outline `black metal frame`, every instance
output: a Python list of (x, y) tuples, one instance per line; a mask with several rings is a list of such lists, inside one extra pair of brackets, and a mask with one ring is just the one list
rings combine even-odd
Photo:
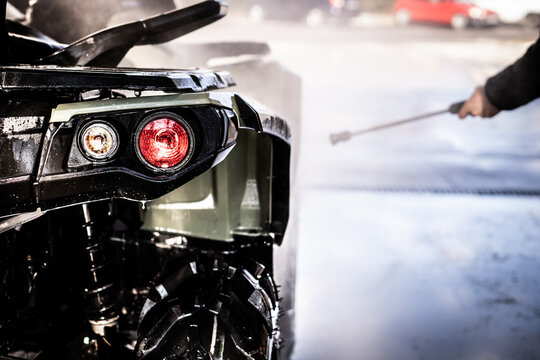
[(235, 85), (234, 81), (228, 72), (215, 72), (207, 70), (180, 70), (148, 69), (71, 67), (23, 65), (17, 66), (0, 66), (0, 91), (60, 91), (66, 93), (72, 92), (77, 94), (84, 91), (96, 89), (105, 90), (120, 89), (138, 91), (160, 91), (190, 93), (221, 89)]
[[(13, 63), (52, 64), (66, 66), (116, 66), (133, 46), (138, 45), (157, 44), (169, 41), (198, 29), (218, 20), (225, 16), (227, 11), (227, 5), (219, 0), (209, 0), (189, 7), (172, 11), (142, 20), (106, 29), (90, 35), (60, 49), (61, 45), (53, 41), (48, 41), (45, 36), (38, 36), (38, 31), (33, 31), (35, 36), (27, 36), (23, 37), (8, 33), (5, 20), (1, 23), (0, 36), (3, 40), (0, 46), (0, 53), (4, 55), (0, 59), (0, 63)], [(0, 4), (2, 8), (1, 18), (5, 19), (6, 4), (8, 0), (3, 0)], [(26, 31), (19, 26), (19, 31)]]

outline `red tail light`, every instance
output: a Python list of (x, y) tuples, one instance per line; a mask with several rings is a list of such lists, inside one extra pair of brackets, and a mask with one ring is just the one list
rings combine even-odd
[(189, 160), (190, 153), (193, 146), (193, 138), (191, 130), (185, 121), (173, 114), (165, 113), (154, 115), (143, 125), (138, 134), (138, 140), (139, 152), (143, 159), (152, 167), (163, 170), (172, 169), (179, 167)]
[(329, 2), (332, 7), (340, 9), (344, 7), (345, 5), (345, 1), (343, 0), (329, 0)]

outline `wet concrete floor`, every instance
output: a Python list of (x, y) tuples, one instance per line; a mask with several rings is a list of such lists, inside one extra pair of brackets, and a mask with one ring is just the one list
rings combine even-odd
[[(293, 360), (340, 359), (477, 359), (540, 359), (540, 199), (535, 196), (521, 196), (540, 191), (540, 106), (538, 102), (488, 121), (473, 119), (461, 121), (450, 115), (358, 138), (334, 147), (328, 142), (329, 133), (366, 127), (447, 107), (450, 103), (465, 99), (478, 84), (523, 53), (537, 35), (536, 29), (504, 28), (458, 32), (443, 28), (423, 26), (406, 29), (387, 27), (337, 27), (309, 29), (293, 24), (270, 22), (256, 27), (231, 20), (193, 36), (185, 41), (236, 39), (269, 41), (274, 58), (302, 77), (302, 129), (294, 135), (299, 155), (295, 198), (298, 215), (297, 340)], [(267, 103), (273, 99), (258, 99)]]

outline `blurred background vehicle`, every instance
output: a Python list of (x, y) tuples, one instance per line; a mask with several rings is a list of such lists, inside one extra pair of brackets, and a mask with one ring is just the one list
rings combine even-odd
[(393, 9), (394, 20), (397, 25), (406, 25), (412, 22), (427, 22), (448, 25), (455, 29), (462, 29), (471, 26), (492, 26), (498, 24), (498, 17), (495, 12), (486, 8), (478, 6), (474, 2), (467, 0), (396, 0)]
[(540, 22), (540, 2), (536, 0), (516, 0), (512, 1), (502, 0), (475, 0), (475, 3), (479, 6), (485, 7), (490, 9), (496, 11), (499, 16), (500, 21), (504, 23), (517, 24), (521, 23), (523, 24), (538, 25)]
[(255, 21), (260, 21), (264, 19), (279, 19), (299, 21), (303, 21), (309, 26), (317, 26), (331, 19), (347, 20), (359, 14), (361, 10), (361, 0), (297, 0), (293, 1), (287, 0), (243, 0), (243, 6), (250, 20)]

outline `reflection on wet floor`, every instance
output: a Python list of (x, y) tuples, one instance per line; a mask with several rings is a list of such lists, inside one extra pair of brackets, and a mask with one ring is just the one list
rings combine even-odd
[(305, 190), (301, 207), (297, 318), (298, 341), (294, 359), (534, 359), (540, 355), (540, 280), (537, 275), (540, 270), (540, 202), (538, 198), (508, 197), (483, 197), (464, 195), (447, 195)]

